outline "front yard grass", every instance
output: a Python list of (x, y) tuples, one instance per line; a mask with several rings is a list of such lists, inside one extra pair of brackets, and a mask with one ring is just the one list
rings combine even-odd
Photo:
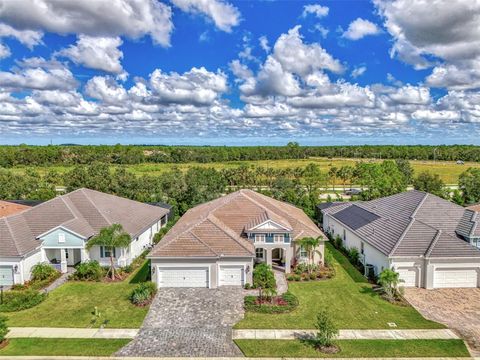
[(0, 356), (110, 356), (130, 341), (129, 339), (67, 339), (45, 338), (16, 338), (9, 340), (9, 344), (0, 350)]
[(390, 328), (388, 323), (395, 323), (399, 329), (445, 328), (440, 324), (423, 318), (413, 307), (394, 305), (381, 298), (378, 294), (373, 291), (371, 284), (364, 282), (363, 278), (344, 256), (327, 243), (328, 250), (334, 255), (335, 261), (336, 275), (333, 279), (307, 282), (289, 282), (289, 290), (299, 299), (299, 305), (293, 312), (282, 314), (266, 314), (249, 312), (245, 312), (245, 318), (235, 325), (236, 328), (253, 329), (314, 329), (314, 323), (317, 312), (325, 307), (330, 313), (337, 327), (341, 329), (381, 329)]
[(333, 358), (337, 357), (344, 358), (352, 357), (356, 358), (371, 357), (430, 357), (434, 358), (445, 357), (470, 357), (469, 353), (465, 345), (462, 340), (457, 339), (453, 340), (339, 340), (335, 342), (341, 349), (337, 354), (324, 354), (315, 350), (311, 345), (301, 340), (234, 340), (246, 357), (308, 357), (323, 358), (321, 357)]
[[(144, 265), (123, 281), (114, 283), (70, 281), (49, 293), (47, 299), (35, 307), (26, 310), (5, 314), (8, 318), (8, 326), (13, 327), (70, 327), (77, 328), (98, 327), (103, 324), (110, 328), (140, 328), (149, 307), (138, 307), (133, 305), (128, 298), (129, 293), (137, 284), (130, 280), (138, 278), (137, 274), (143, 271)], [(98, 315), (94, 316), (96, 306)]]

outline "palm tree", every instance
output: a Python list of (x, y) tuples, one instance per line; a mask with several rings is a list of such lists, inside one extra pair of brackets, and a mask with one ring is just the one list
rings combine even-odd
[(131, 242), (131, 238), (129, 234), (124, 231), (122, 225), (118, 224), (112, 224), (111, 226), (101, 229), (99, 234), (95, 236), (87, 242), (86, 247), (89, 251), (93, 246), (102, 246), (110, 251), (110, 267), (111, 279), (114, 280), (115, 276), (114, 253), (114, 248), (127, 248)]
[[(322, 239), (320, 236), (316, 238), (312, 237), (308, 237), (302, 238), (296, 241), (298, 245), (302, 248), (304, 248), (307, 253), (308, 264), (313, 266), (314, 262), (314, 257), (315, 253), (317, 253), (321, 255), (321, 252), (317, 250), (318, 247)], [(312, 268), (312, 266), (308, 266), (308, 273), (311, 274)]]

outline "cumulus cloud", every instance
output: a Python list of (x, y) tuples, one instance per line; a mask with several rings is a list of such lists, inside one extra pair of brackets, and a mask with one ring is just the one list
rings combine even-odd
[[(170, 36), (173, 26), (171, 19), (171, 8), (158, 0), (117, 0), (113, 1), (107, 0), (83, 1), (57, 1), (53, 3), (47, 0), (24, 0), (20, 1), (0, 0), (0, 21), (14, 29), (23, 32), (30, 30), (36, 32), (45, 31), (63, 34), (83, 34), (93, 36), (101, 36), (114, 37), (124, 35), (133, 39), (137, 39), (147, 35), (151, 37), (154, 43), (164, 46), (170, 46)], [(35, 45), (34, 40), (29, 40), (31, 44)], [(35, 39), (35, 35), (31, 34), (31, 38)]]
[(0, 43), (0, 59), (8, 58), (11, 54), (10, 48), (7, 45), (3, 44)]
[[(417, 69), (424, 69), (435, 66), (431, 75), (427, 77), (426, 82), (431, 86), (455, 89), (471, 89), (479, 87), (480, 71), (478, 64), (480, 60), (480, 5), (479, 1), (460, 0), (452, 2), (446, 2), (441, 0), (412, 2), (407, 0), (397, 0), (393, 1), (375, 0), (374, 2), (379, 12), (385, 20), (384, 25), (395, 41), (390, 52), (392, 57), (396, 56), (403, 61), (412, 65)], [(439, 60), (444, 63), (438, 64)]]
[(259, 42), (262, 49), (267, 53), (269, 53), (271, 49), (271, 47), (269, 45), (268, 40), (266, 36), (262, 36), (259, 38)]
[(69, 58), (71, 60), (78, 65), (82, 65), (86, 67), (113, 73), (122, 73), (123, 69), (120, 61), (123, 57), (123, 52), (117, 48), (123, 44), (122, 40), (118, 37), (111, 38), (109, 37), (94, 37), (83, 35), (78, 36), (77, 43), (59, 51), (57, 55)]
[(305, 17), (309, 15), (310, 14), (312, 14), (318, 18), (324, 17), (328, 15), (329, 11), (329, 7), (323, 6), (319, 4), (311, 4), (309, 5), (305, 5), (303, 11), (302, 16)]
[(16, 39), (21, 43), (31, 49), (35, 46), (41, 44), (43, 35), (40, 31), (24, 30), (20, 31), (15, 29), (9, 25), (0, 23), (0, 37), (12, 37)]
[(240, 22), (241, 15), (238, 9), (229, 3), (221, 0), (171, 0), (173, 4), (174, 4), (182, 10), (186, 12), (195, 13), (199, 13), (204, 15), (212, 20), (218, 29), (227, 32), (231, 32), (233, 27), (237, 26)]
[(358, 18), (350, 23), (348, 29), (344, 32), (342, 36), (350, 40), (358, 40), (366, 36), (371, 35), (375, 35), (380, 32), (379, 28), (373, 23), (368, 20)]

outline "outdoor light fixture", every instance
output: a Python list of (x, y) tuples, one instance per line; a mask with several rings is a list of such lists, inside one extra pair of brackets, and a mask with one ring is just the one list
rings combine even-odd
[(245, 269), (245, 272), (248, 273), (250, 272), (250, 267), (248, 264)]
[(19, 267), (18, 269), (18, 265), (15, 265), (13, 269), (14, 269), (14, 273), (18, 273)]

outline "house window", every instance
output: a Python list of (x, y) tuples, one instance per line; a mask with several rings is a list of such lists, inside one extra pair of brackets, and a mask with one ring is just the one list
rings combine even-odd
[(256, 251), (256, 257), (260, 259), (263, 259), (264, 255), (264, 250), (261, 248), (257, 248)]
[(307, 258), (308, 255), (306, 249), (305, 250), (303, 246), (301, 247), (300, 248), (300, 258)]
[(274, 242), (279, 243), (283, 243), (284, 241), (284, 235), (282, 234), (274, 234)]
[(255, 242), (263, 242), (261, 243), (265, 242), (266, 238), (266, 235), (264, 234), (256, 234), (255, 237)]
[[(100, 257), (103, 258), (110, 258), (112, 254), (112, 249), (110, 248), (105, 247), (101, 246), (100, 249)], [(116, 250), (117, 249), (113, 248), (113, 256), (115, 259), (116, 255)]]
[(59, 233), (58, 236), (58, 243), (65, 243), (65, 234), (63, 233)]
[(346, 238), (346, 231), (347, 230), (343, 229), (343, 239), (345, 242)]
[(363, 254), (364, 254), (364, 244), (365, 243), (361, 242), (361, 248), (360, 253)]

